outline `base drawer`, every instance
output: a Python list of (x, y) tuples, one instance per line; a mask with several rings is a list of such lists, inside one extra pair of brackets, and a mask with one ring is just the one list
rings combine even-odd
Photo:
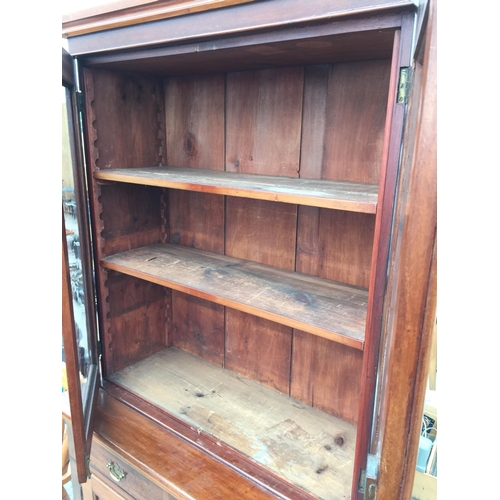
[(108, 479), (104, 477), (98, 472), (94, 470), (92, 473), (91, 482), (92, 491), (94, 500), (135, 500), (131, 496), (116, 486), (112, 484)]
[[(122, 498), (126, 500), (132, 499), (139, 500), (175, 500), (175, 498), (145, 477), (119, 455), (106, 446), (96, 435), (94, 435), (91, 453), (90, 466), (91, 473), (95, 474), (98, 484), (98, 488), (106, 488), (118, 495), (122, 492), (122, 496), (109, 496), (112, 500)], [(106, 500), (108, 497), (101, 497)], [(104, 486), (100, 483), (104, 482)]]

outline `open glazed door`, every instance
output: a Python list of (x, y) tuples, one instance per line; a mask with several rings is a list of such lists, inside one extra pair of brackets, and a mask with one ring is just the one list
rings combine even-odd
[(92, 434), (92, 417), (95, 404), (99, 380), (96, 317), (91, 252), (87, 202), (83, 172), (83, 158), (81, 145), (80, 118), (76, 100), (77, 96), (71, 56), (63, 49), (62, 60), (63, 142), (62, 197), (62, 314), (63, 358), (66, 368), (67, 383), (69, 402), (69, 413), (64, 415), (67, 420), (71, 420), (73, 439), (73, 451), (76, 464), (76, 474), (80, 483), (85, 482), (88, 476), (88, 464)]

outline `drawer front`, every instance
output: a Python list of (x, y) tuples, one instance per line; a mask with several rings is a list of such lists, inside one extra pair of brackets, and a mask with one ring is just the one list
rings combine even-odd
[(96, 500), (134, 500), (132, 497), (113, 484), (108, 479), (104, 477), (97, 471), (93, 471), (91, 480), (92, 488), (92, 492)]
[(155, 484), (150, 481), (113, 451), (110, 450), (94, 436), (91, 453), (90, 467), (92, 473), (97, 472), (97, 479), (106, 478), (106, 483), (114, 485), (114, 491), (122, 491), (129, 496), (122, 496), (128, 500), (130, 495), (136, 500), (175, 500), (175, 498)]

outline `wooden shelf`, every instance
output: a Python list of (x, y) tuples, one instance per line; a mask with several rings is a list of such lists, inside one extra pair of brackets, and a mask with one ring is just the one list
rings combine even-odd
[(314, 494), (315, 498), (338, 500), (348, 498), (353, 471), (353, 462), (356, 438), (356, 426), (280, 393), (263, 385), (172, 346), (162, 350), (112, 375), (109, 380), (136, 394), (143, 399), (161, 408), (198, 431), (209, 435), (237, 450), (289, 481)]
[(304, 205), (348, 211), (376, 214), (378, 193), (378, 186), (374, 184), (369, 184), (324, 180), (235, 173), (222, 171), (174, 167), (150, 167), (145, 168), (102, 170), (94, 173), (96, 179), (103, 181), (113, 181), (226, 195)]
[(158, 244), (106, 257), (101, 261), (104, 267), (214, 302), (320, 336), (357, 349), (363, 350), (368, 294), (364, 289), (247, 261), (176, 245)]

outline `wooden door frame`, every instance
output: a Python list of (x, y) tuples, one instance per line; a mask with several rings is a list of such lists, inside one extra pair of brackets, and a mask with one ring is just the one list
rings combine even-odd
[(66, 370), (69, 398), (69, 413), (65, 413), (63, 407), (63, 417), (71, 424), (70, 449), (74, 453), (76, 473), (79, 483), (84, 483), (87, 479), (86, 461), (90, 453), (93, 430), (93, 420), (97, 398), (97, 392), (100, 382), (99, 358), (97, 346), (97, 330), (92, 271), (92, 261), (89, 223), (86, 211), (86, 198), (84, 176), (84, 162), (78, 116), (72, 58), (66, 50), (62, 47), (62, 86), (68, 90), (70, 94), (68, 114), (70, 141), (73, 140), (74, 156), (72, 160), (74, 163), (75, 199), (80, 210), (77, 214), (80, 231), (80, 259), (84, 270), (83, 281), (86, 300), (86, 315), (88, 342), (88, 350), (90, 357), (89, 371), (87, 375), (88, 391), (85, 403), (82, 398), (78, 356), (78, 345), (73, 306), (72, 291), (64, 215), (62, 211), (62, 332), (66, 362)]
[(410, 103), (397, 204), (390, 264), (389, 285), (385, 309), (386, 336), (384, 342), (385, 352), (384, 371), (381, 375), (378, 426), (373, 446), (379, 461), (379, 472), (376, 498), (410, 499), (415, 475), (433, 329), (436, 316), (437, 279), (436, 273), (437, 187), (437, 134), (436, 1), (429, 0), (427, 14), (424, 19), (422, 43), (417, 43), (417, 51), (413, 68), (414, 86)]

